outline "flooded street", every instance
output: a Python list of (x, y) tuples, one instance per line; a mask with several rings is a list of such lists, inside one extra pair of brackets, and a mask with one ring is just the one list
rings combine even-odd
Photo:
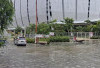
[(77, 43), (73, 42), (69, 43), (65, 42), (67, 43), (52, 43), (49, 45), (47, 45), (43, 46), (45, 45), (33, 44), (27, 44), (27, 46), (18, 46), (14, 45), (12, 41), (11, 41), (6, 45), (8, 46), (1, 47), (0, 50), (0, 68), (100, 68), (100, 40), (95, 40), (97, 41), (86, 41), (83, 43)]

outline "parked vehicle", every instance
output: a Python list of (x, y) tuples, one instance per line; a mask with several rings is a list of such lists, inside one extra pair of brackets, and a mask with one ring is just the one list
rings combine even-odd
[(17, 45), (25, 45), (26, 47), (26, 41), (25, 37), (17, 37), (19, 38), (14, 38), (14, 44)]

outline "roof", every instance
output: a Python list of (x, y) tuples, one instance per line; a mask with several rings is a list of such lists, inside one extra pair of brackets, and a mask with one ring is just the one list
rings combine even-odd
[(85, 23), (87, 22), (81, 21), (75, 21), (72, 23)]
[(6, 30), (15, 30), (17, 28), (9, 28)]
[(67, 23), (59, 22), (54, 22), (54, 24), (65, 24)]

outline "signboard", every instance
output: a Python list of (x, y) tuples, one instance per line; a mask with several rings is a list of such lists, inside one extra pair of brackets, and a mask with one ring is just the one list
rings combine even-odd
[(89, 32), (89, 36), (92, 37), (93, 37), (93, 32)]
[(35, 37), (41, 38), (45, 37), (41, 34), (36, 34)]

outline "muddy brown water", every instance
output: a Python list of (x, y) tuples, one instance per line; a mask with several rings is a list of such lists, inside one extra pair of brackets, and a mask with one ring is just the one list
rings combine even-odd
[(0, 50), (0, 68), (100, 68), (100, 40), (91, 40), (87, 41), (82, 42), (84, 43), (69, 42), (71, 43), (66, 42), (51, 43), (48, 45), (31, 44), (27, 44), (27, 46), (18, 46), (14, 45), (12, 41), (11, 41), (6, 45), (8, 46), (1, 47)]

